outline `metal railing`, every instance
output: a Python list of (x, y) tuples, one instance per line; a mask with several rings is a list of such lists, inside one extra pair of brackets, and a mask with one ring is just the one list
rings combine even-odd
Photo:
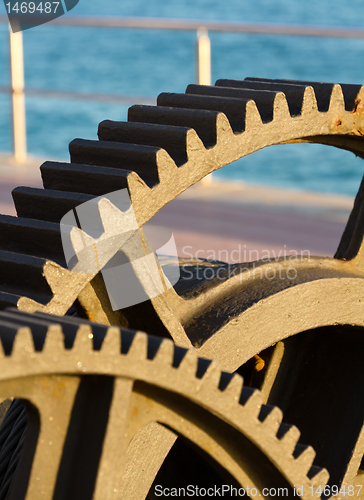
[[(118, 28), (196, 31), (197, 35), (196, 60), (196, 79), (199, 84), (206, 85), (211, 85), (211, 46), (208, 31), (258, 34), (346, 38), (364, 38), (364, 30), (356, 28), (290, 25), (257, 24), (175, 19), (131, 17), (122, 18), (118, 17), (90, 17), (64, 16), (47, 23), (51, 26), (58, 27), (66, 26), (71, 27)], [(25, 162), (27, 158), (26, 137), (25, 102), (25, 95), (110, 102), (127, 103), (151, 104), (151, 99), (146, 97), (88, 93), (73, 91), (61, 91), (49, 89), (42, 89), (26, 88), (24, 81), (24, 65), (22, 32), (13, 33), (10, 28), (11, 86), (0, 86), (0, 93), (11, 93), (12, 97), (13, 133), (14, 145), (14, 160), (19, 163)], [(8, 18), (0, 15), (0, 23), (8, 23)]]

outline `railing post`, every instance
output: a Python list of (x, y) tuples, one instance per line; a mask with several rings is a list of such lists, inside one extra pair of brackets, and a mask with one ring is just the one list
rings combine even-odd
[[(211, 85), (211, 45), (209, 36), (206, 28), (201, 27), (197, 31), (197, 83), (201, 85)], [(203, 186), (209, 185), (212, 181), (212, 174), (209, 174), (204, 178), (200, 181)]]
[(211, 46), (210, 39), (208, 35), (208, 31), (204, 28), (199, 28), (197, 31), (197, 80), (198, 84), (203, 85), (211, 85)]
[(25, 106), (24, 83), (24, 69), (23, 46), (23, 42), (22, 31), (14, 33), (9, 25), (10, 33), (10, 57), (11, 79), (12, 101), (14, 156), (15, 162), (20, 163), (25, 162), (27, 158), (26, 131), (26, 115)]

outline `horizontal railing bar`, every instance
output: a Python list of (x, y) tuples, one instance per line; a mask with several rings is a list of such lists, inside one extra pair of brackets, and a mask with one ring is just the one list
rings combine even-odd
[[(156, 99), (151, 97), (127, 95), (103, 94), (57, 90), (45, 89), (25, 88), (24, 91), (26, 95), (35, 97), (77, 100), (81, 100), (125, 104), (136, 103), (141, 104), (152, 105), (156, 105)], [(0, 85), (0, 93), (6, 93), (11, 94), (13, 89), (9, 86)]]
[[(364, 30), (359, 28), (304, 25), (239, 23), (215, 21), (159, 18), (133, 17), (107, 17), (85, 16), (63, 16), (47, 23), (48, 25), (59, 26), (91, 27), (110, 28), (130, 28), (153, 29), (180, 30), (196, 30), (202, 26), (210, 31), (237, 32), (256, 34), (287, 35), (302, 36), (351, 38), (364, 38)], [(0, 16), (0, 23), (8, 23), (8, 16)], [(31, 19), (36, 19), (32, 15)]]

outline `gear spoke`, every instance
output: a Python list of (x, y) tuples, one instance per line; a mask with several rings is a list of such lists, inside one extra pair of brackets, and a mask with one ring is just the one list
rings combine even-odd
[[(6, 383), (0, 382), (0, 393), (7, 397), (11, 396), (21, 398), (30, 403), (27, 413), (28, 419), (24, 447), (16, 473), (10, 498), (23, 498), (30, 499), (41, 498), (52, 500), (65, 441), (76, 394), (80, 383), (80, 377), (64, 376), (38, 377), (34, 376), (21, 380), (12, 380)], [(31, 469), (28, 467), (32, 463)]]
[[(136, 434), (132, 440), (127, 450), (125, 471), (120, 491), (120, 499), (127, 500), (145, 500), (156, 476), (177, 439), (177, 435), (172, 431), (164, 426), (156, 422), (153, 422), (141, 428)], [(140, 470), (143, 470), (143, 475), (140, 475)]]
[(130, 418), (130, 399), (133, 387), (133, 381), (125, 379), (116, 378), (114, 382), (114, 387), (112, 400), (109, 412), (109, 417), (102, 452), (94, 497), (95, 500), (109, 500), (117, 498), (127, 498), (121, 495), (121, 485), (126, 464), (126, 455), (130, 438), (128, 435), (128, 422)]

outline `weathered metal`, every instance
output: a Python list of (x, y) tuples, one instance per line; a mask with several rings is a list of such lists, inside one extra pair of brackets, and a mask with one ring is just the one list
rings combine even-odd
[[(66, 269), (59, 232), (59, 222), (64, 214), (80, 204), (117, 189), (128, 189), (138, 223), (141, 227), (162, 207), (191, 185), (226, 164), (269, 145), (297, 142), (321, 143), (346, 149), (362, 157), (364, 153), (363, 87), (355, 85), (339, 85), (278, 80), (247, 79), (243, 81), (219, 80), (215, 87), (190, 85), (185, 94), (160, 94), (157, 106), (134, 106), (129, 109), (129, 122), (102, 122), (99, 127), (99, 141), (74, 140), (70, 145), (71, 164), (47, 162), (41, 166), (44, 189), (18, 188), (12, 192), (19, 217), (1, 216), (0, 228), (5, 237), (0, 240), (0, 307), (15, 306), (21, 311), (64, 315), (75, 302), (79, 313), (94, 321), (141, 330), (161, 336), (170, 336), (177, 345), (196, 349), (199, 355), (218, 360), (224, 369), (243, 373), (252, 386), (260, 388), (265, 402), (283, 407), (289, 420), (303, 430), (304, 440), (318, 448), (318, 464), (326, 466), (331, 475), (330, 485), (360, 484), (363, 443), (364, 400), (361, 364), (362, 351), (364, 272), (362, 261), (362, 213), (363, 185), (359, 191), (348, 224), (334, 258), (303, 257), (293, 262), (284, 258), (233, 265), (208, 262), (184, 263), (184, 269), (192, 272), (193, 280), (184, 275), (175, 287), (147, 302), (113, 312), (100, 273), (74, 273)], [(196, 271), (203, 266), (215, 274), (212, 279), (199, 279)], [(258, 372), (250, 369), (255, 361), (263, 360), (266, 366)], [(154, 440), (163, 442), (164, 430), (153, 430)], [(346, 389), (355, 383), (355, 397)]]
[[(23, 398), (27, 409), (28, 419), (23, 448), (13, 481), (10, 499), (53, 499), (107, 499), (116, 498), (134, 500), (146, 498), (151, 487), (162, 483), (165, 488), (177, 487), (183, 479), (190, 479), (189, 460), (194, 460), (194, 447), (201, 454), (196, 479), (200, 478), (199, 488), (230, 485), (258, 490), (256, 495), (262, 494), (264, 488), (287, 488), (287, 498), (294, 497), (294, 485), (303, 486), (303, 498), (319, 498), (318, 494), (311, 494), (320, 485), (325, 485), (328, 478), (327, 471), (311, 466), (315, 455), (313, 448), (297, 444), (299, 430), (281, 423), (282, 414), (279, 409), (263, 405), (263, 396), (258, 392), (244, 387), (241, 376), (223, 373), (215, 362), (199, 359), (196, 353), (176, 347), (171, 341), (78, 320), (44, 315), (28, 315), (10, 311), (0, 313), (1, 364), (0, 383), (0, 396)], [(168, 456), (177, 439), (186, 461), (177, 465)]]

